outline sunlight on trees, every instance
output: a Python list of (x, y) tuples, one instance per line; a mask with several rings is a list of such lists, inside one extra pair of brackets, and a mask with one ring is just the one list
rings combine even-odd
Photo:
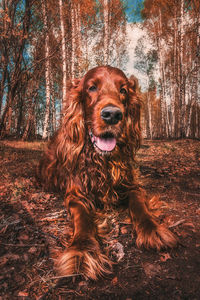
[(135, 7), (127, 7), (127, 1), (117, 0), (73, 0), (69, 1), (57, 0), (57, 6), (53, 0), (36, 1), (32, 0), (2, 0), (0, 11), (1, 38), (0, 55), (0, 137), (4, 138), (10, 136), (24, 139), (49, 138), (56, 130), (60, 124), (62, 104), (66, 97), (68, 84), (75, 78), (80, 78), (92, 67), (97, 65), (108, 64), (125, 69), (128, 63), (128, 42), (126, 31), (127, 19), (131, 21), (131, 15), (138, 14), (138, 20), (141, 21), (141, 13), (143, 17), (142, 27), (147, 31), (152, 43), (151, 48), (145, 50), (145, 40), (138, 39), (135, 53), (129, 53), (129, 55), (135, 56), (135, 66), (138, 70), (138, 74), (145, 74), (147, 81), (147, 90), (142, 94), (143, 102), (142, 122), (144, 136), (150, 138), (182, 138), (187, 137), (200, 138), (200, 16), (200, 2), (196, 0), (155, 0), (135, 1)]
[(0, 93), (0, 137), (13, 136), (25, 139), (35, 138), (38, 134), (46, 139), (56, 130), (60, 121), (60, 113), (63, 100), (66, 96), (68, 81), (81, 76), (90, 68), (94, 66), (109, 63), (121, 67), (125, 58), (126, 48), (122, 38), (125, 33), (125, 16), (123, 4), (120, 0), (114, 1), (75, 0), (69, 1), (58, 0), (55, 6), (55, 1), (49, 0), (38, 1), (28, 0), (7, 1), (3, 0), (1, 10), (1, 61), (0, 76), (1, 80)]
[(160, 76), (160, 85), (156, 84), (160, 91), (160, 113), (159, 117), (161, 130), (160, 134), (156, 131), (155, 136), (178, 138), (191, 137), (196, 138), (200, 138), (200, 46), (200, 2), (197, 0), (192, 1), (176, 0), (159, 0), (155, 1), (147, 0), (144, 3), (144, 8), (142, 12), (144, 18), (144, 22), (143, 26), (147, 29), (156, 47)]

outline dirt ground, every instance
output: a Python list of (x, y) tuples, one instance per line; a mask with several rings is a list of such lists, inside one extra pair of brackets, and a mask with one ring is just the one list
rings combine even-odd
[(112, 248), (110, 252), (111, 258), (114, 262), (112, 274), (95, 282), (78, 276), (67, 278), (58, 278), (53, 268), (53, 258), (57, 247), (61, 247), (64, 240), (69, 241), (72, 230), (70, 220), (64, 208), (62, 196), (45, 192), (36, 184), (34, 174), (35, 167), (41, 155), (43, 144), (13, 141), (0, 141), (0, 264), (0, 299), (96, 299), (160, 299), (200, 299), (200, 201), (200, 141), (185, 140), (177, 141), (144, 141), (142, 147), (138, 153), (137, 159), (141, 174), (140, 178), (149, 196), (160, 194), (162, 212), (159, 216), (160, 220), (168, 225), (180, 240), (180, 244), (176, 249), (157, 252), (152, 250), (138, 249), (135, 243), (135, 237), (128, 222), (124, 221), (116, 221), (113, 227), (110, 244)]

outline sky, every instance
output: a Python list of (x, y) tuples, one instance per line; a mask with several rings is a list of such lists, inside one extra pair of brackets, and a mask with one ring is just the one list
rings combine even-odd
[(142, 21), (141, 14), (142, 13), (140, 13), (144, 6), (144, 4), (143, 6), (144, 0), (125, 0), (126, 4), (126, 13), (128, 17), (128, 22), (140, 22)]
[(143, 37), (144, 37), (145, 44), (144, 46), (147, 50), (150, 46), (150, 43), (148, 35), (145, 30), (141, 28), (142, 20), (141, 13), (140, 13), (144, 6), (143, 5), (144, 1), (142, 0), (125, 0), (127, 1), (127, 5), (126, 12), (128, 19), (127, 28), (128, 48), (127, 46), (128, 55), (129, 59), (127, 64), (125, 70), (124, 70), (127, 76), (134, 75), (139, 79), (139, 83), (142, 88), (144, 91), (147, 85), (147, 76), (141, 72), (138, 71), (134, 66), (134, 65), (136, 61), (135, 52), (135, 48), (137, 45), (138, 40)]

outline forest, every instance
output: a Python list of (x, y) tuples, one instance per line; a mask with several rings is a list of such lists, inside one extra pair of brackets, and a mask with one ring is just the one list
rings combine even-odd
[[(25, 300), (78, 300), (82, 299), (129, 300), (195, 300), (200, 299), (199, 278), (200, 254), (200, 166), (200, 0), (0, 0), (0, 7), (0, 167), (0, 300), (20, 299)], [(138, 91), (142, 101), (141, 122), (142, 133), (141, 146), (136, 155), (135, 163), (139, 176), (139, 183), (146, 191), (148, 204), (155, 219), (173, 232), (178, 241), (178, 246), (172, 249), (155, 250), (137, 246), (136, 235), (127, 212), (119, 209), (107, 212), (107, 240), (103, 240), (105, 252), (112, 262), (112, 272), (100, 278), (96, 281), (86, 278), (79, 273), (61, 277), (56, 271), (55, 264), (59, 252), (70, 246), (73, 236), (72, 220), (69, 211), (65, 209), (63, 195), (43, 189), (36, 179), (36, 170), (48, 141), (62, 123), (62, 108), (72, 82), (83, 76), (89, 69), (101, 65), (109, 65), (120, 68), (129, 77), (133, 77), (138, 83)]]
[[(89, 0), (58, 1), (46, 0), (39, 1), (31, 0), (2, 0), (0, 20), (1, 27), (0, 66), (0, 138), (13, 137), (24, 140), (33, 140), (39, 138), (48, 139), (57, 129), (60, 123), (63, 99), (65, 99), (69, 83), (75, 78), (81, 78), (91, 67), (108, 64), (126, 70), (130, 55), (135, 57), (134, 67), (138, 70), (138, 74), (147, 76), (146, 84), (141, 93), (143, 104), (142, 122), (143, 136), (151, 139), (168, 138), (200, 138), (200, 4), (198, 0), (167, 0), (143, 1), (101, 0), (97, 1)], [(129, 17), (137, 13), (138, 6), (141, 8), (139, 25), (147, 34), (150, 40), (150, 45), (145, 52), (144, 39), (139, 39), (135, 48), (131, 54), (127, 52), (127, 46), (129, 42), (127, 35), (127, 26), (130, 22)], [(127, 7), (132, 2), (132, 10)]]

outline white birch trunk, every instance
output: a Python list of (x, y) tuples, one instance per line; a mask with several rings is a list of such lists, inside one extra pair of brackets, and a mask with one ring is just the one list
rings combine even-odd
[(147, 104), (148, 116), (149, 124), (148, 128), (149, 126), (149, 132), (151, 140), (152, 138), (152, 112), (151, 107), (150, 94), (151, 93), (147, 92)]
[(75, 34), (76, 30), (75, 29), (75, 9), (74, 5), (75, 6), (73, 2), (71, 4), (71, 24), (72, 28), (71, 29), (72, 39), (72, 43), (71, 60), (71, 75), (72, 81), (75, 77), (75, 47), (76, 43)]
[(62, 54), (61, 52), (62, 58), (62, 71), (63, 75), (62, 90), (62, 104), (65, 99), (66, 99), (67, 87), (67, 67), (66, 50), (66, 44), (65, 37), (66, 33), (65, 32), (64, 22), (63, 7), (63, 1), (61, 0), (59, 0), (59, 3), (60, 19), (61, 34), (62, 40), (61, 42), (62, 46)]
[(165, 131), (164, 134), (166, 134), (167, 138), (169, 135), (169, 130), (168, 126), (169, 122), (167, 107), (166, 100), (166, 81), (165, 74), (164, 61), (164, 57), (163, 48), (161, 44), (162, 28), (161, 11), (159, 8), (159, 20), (158, 31), (159, 29), (157, 41), (158, 49), (159, 66), (161, 74), (162, 95), (161, 96), (161, 111), (162, 125)]
[(50, 77), (51, 83), (50, 88), (51, 86), (51, 118), (50, 123), (51, 121), (51, 128), (53, 134), (56, 130), (56, 106), (55, 99), (56, 99), (54, 86), (53, 85), (53, 75), (51, 71)]
[(182, 137), (185, 133), (185, 113), (186, 109), (185, 104), (185, 95), (184, 76), (185, 72), (184, 59), (184, 0), (181, 0), (180, 18), (180, 22), (179, 26), (180, 28), (180, 58), (179, 65), (180, 71), (179, 88), (179, 92), (180, 102), (179, 100), (180, 109), (179, 107), (180, 114), (179, 119), (180, 117), (180, 136)]
[(104, 24), (104, 65), (107, 65), (109, 61), (109, 13), (108, 0), (103, 0), (103, 8)]
[(45, 39), (45, 72), (46, 90), (46, 105), (44, 122), (43, 135), (43, 139), (46, 139), (49, 135), (49, 126), (50, 108), (50, 64), (49, 53), (50, 55), (49, 38), (48, 27), (47, 16), (46, 5), (45, 0), (43, 0), (42, 3), (43, 19), (44, 23)]
[(151, 103), (151, 99), (149, 89), (149, 80), (147, 80), (148, 91), (147, 92), (147, 118), (146, 122), (148, 122), (147, 126), (146, 127), (146, 131), (148, 139), (150, 137), (151, 140), (152, 138), (152, 116)]
[(189, 137), (191, 130), (191, 122), (192, 112), (195, 101), (191, 101), (193, 102), (191, 103), (189, 112), (188, 121), (186, 133), (186, 137)]
[(176, 126), (177, 122), (176, 113), (176, 107), (177, 89), (177, 78), (176, 80), (177, 74), (177, 32), (178, 34), (177, 27), (177, 15), (175, 11), (175, 16), (173, 20), (174, 26), (174, 34), (173, 53), (173, 60), (174, 58), (172, 69), (172, 85), (171, 102), (172, 120), (172, 128), (171, 133), (172, 137), (176, 137)]
[[(187, 137), (191, 134), (191, 130), (192, 112), (194, 107), (195, 107), (195, 111), (196, 117), (195, 115), (196, 123), (195, 129), (194, 136), (192, 137), (199, 138), (198, 128), (200, 127), (198, 121), (198, 109), (197, 109), (199, 101), (199, 88), (200, 68), (200, 59), (198, 56), (198, 50), (196, 52), (197, 54), (196, 59), (195, 57), (193, 67), (194, 69), (193, 76), (190, 80), (190, 84), (191, 82), (193, 83), (189, 85), (191, 86), (191, 101), (189, 114), (188, 118), (187, 131)], [(196, 45), (196, 49), (199, 49), (200, 49), (200, 12), (197, 17), (196, 21), (197, 31), (196, 29), (197, 34)]]
[(200, 11), (198, 12), (197, 23), (197, 49), (196, 66), (197, 70), (196, 75), (196, 103), (197, 101), (196, 108), (196, 122), (195, 138), (200, 138), (200, 128), (198, 112), (198, 108), (200, 105), (200, 70), (200, 58), (199, 54), (200, 50)]
[(181, 11), (180, 20), (180, 61), (182, 68), (183, 72), (184, 71), (183, 56), (183, 47), (184, 31), (183, 23), (184, 11), (184, 0), (181, 0), (181, 8), (180, 13)]
[(76, 18), (75, 19), (76, 30), (77, 44), (78, 53), (77, 54), (78, 58), (77, 61), (77, 69), (78, 73), (77, 75), (79, 78), (81, 71), (81, 54), (82, 46), (81, 29), (81, 12), (80, 3), (78, 3), (77, 6), (75, 13)]

